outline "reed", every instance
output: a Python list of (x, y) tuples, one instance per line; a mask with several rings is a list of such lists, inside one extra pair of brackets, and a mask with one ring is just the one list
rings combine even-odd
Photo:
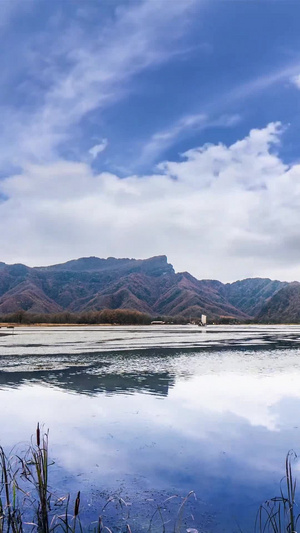
[(0, 482), (1, 486), (0, 497), (0, 533), (10, 532), (14, 533), (23, 532), (23, 527), (22, 514), (18, 505), (17, 492), (17, 483), (14, 469), (10, 459), (6, 456), (2, 447), (0, 447), (0, 463), (1, 475)]
[(280, 484), (280, 495), (264, 502), (260, 507), (258, 511), (255, 526), (255, 532), (260, 533), (297, 533), (297, 525), (300, 515), (298, 505), (296, 499), (296, 491), (297, 483), (293, 473), (292, 463), (297, 457), (294, 451), (289, 451), (286, 457), (285, 464), (285, 475)]
[[(36, 442), (31, 444), (23, 456), (16, 455), (12, 458), (7, 457), (2, 447), (0, 447), (0, 533), (19, 533), (32, 530), (41, 533), (49, 533), (59, 530), (68, 533), (74, 533), (82, 530), (79, 517), (80, 499), (80, 492), (78, 492), (75, 502), (73, 515), (69, 513), (69, 498), (56, 498), (53, 492), (49, 490), (49, 468), (50, 464), (49, 459), (49, 432), (42, 433), (38, 423), (36, 430)], [(62, 512), (59, 516), (52, 510), (62, 507)]]
[[(72, 533), (83, 533), (83, 528), (80, 517), (81, 494), (78, 490), (73, 506), (70, 504), (70, 495), (58, 498), (49, 486), (49, 467), (53, 464), (49, 460), (49, 432), (42, 432), (38, 423), (35, 438), (24, 453), (14, 455), (8, 457), (0, 446), (0, 533), (26, 533), (30, 531), (40, 533), (51, 533), (55, 532)], [(128, 521), (130, 508), (122, 497), (110, 497), (105, 504), (97, 520), (87, 528), (95, 533), (111, 533), (122, 530), (122, 533), (134, 533)], [(121, 509), (123, 526), (119, 529), (116, 523), (113, 532), (108, 526), (104, 524), (103, 517), (107, 507), (112, 504)], [(177, 516), (175, 514), (173, 533), (180, 533), (184, 508), (189, 497), (195, 493), (191, 492), (179, 504)], [(166, 531), (166, 524), (163, 519), (162, 508), (158, 507), (150, 522), (149, 532), (151, 531), (154, 516), (158, 514), (163, 521), (159, 529), (162, 533)], [(165, 499), (164, 505), (178, 495)], [(194, 528), (192, 532), (198, 532)]]
[[(0, 533), (26, 533), (30, 531), (40, 533), (52, 533), (56, 532), (71, 533), (83, 533), (83, 528), (80, 517), (81, 495), (79, 490), (71, 506), (70, 495), (58, 498), (49, 486), (49, 467), (53, 464), (49, 460), (49, 432), (42, 432), (38, 423), (36, 430), (35, 439), (24, 454), (7, 456), (4, 450), (0, 445)], [(258, 511), (254, 527), (255, 533), (297, 533), (297, 526), (300, 516), (297, 500), (297, 483), (293, 471), (293, 463), (298, 456), (291, 450), (286, 456), (285, 465), (285, 474), (280, 483), (280, 494), (261, 505)], [(167, 510), (166, 505), (179, 496), (172, 496), (166, 499), (161, 506), (157, 507), (150, 520), (148, 532), (152, 533), (154, 525), (154, 519), (158, 519), (161, 524), (155, 527), (154, 531), (180, 533), (184, 530), (194, 533), (198, 533), (198, 529), (192, 528), (186, 529), (183, 525), (184, 510), (189, 499), (196, 496), (191, 490), (186, 497), (182, 499), (178, 505), (177, 516), (173, 512), (173, 517), (167, 521), (164, 514)], [(96, 533), (112, 533), (118, 529), (111, 530), (103, 521), (103, 514), (107, 506), (115, 502), (122, 510), (122, 533), (134, 533), (128, 522), (129, 518), (128, 505), (121, 497), (108, 499), (96, 521), (89, 526), (87, 530)], [(123, 508), (127, 509), (127, 516), (123, 515)]]

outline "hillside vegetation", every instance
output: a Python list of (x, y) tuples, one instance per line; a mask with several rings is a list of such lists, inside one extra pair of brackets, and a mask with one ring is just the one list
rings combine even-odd
[[(300, 322), (300, 313), (297, 302), (300, 301), (300, 284), (275, 281), (259, 278), (250, 279), (224, 284), (216, 280), (198, 280), (187, 272), (175, 273), (173, 266), (168, 263), (166, 256), (157, 256), (145, 260), (108, 258), (102, 259), (95, 257), (82, 258), (51, 266), (31, 268), (21, 264), (9, 265), (0, 262), (0, 316), (4, 316), (16, 313), (22, 310), (32, 315), (56, 315), (62, 318), (64, 313), (83, 316), (95, 311), (114, 310), (132, 310), (149, 317), (166, 316), (173, 317), (196, 318), (205, 313), (211, 321), (235, 320), (241, 322), (256, 320), (263, 322)], [(140, 318), (141, 322), (149, 322), (149, 318)]]

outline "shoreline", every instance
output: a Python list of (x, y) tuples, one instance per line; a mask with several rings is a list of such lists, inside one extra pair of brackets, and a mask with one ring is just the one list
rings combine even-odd
[[(203, 329), (205, 326), (199, 326), (196, 324), (121, 324), (115, 323), (111, 324), (107, 323), (92, 323), (94, 324), (84, 323), (80, 324), (76, 323), (42, 323), (28, 323), (0, 322), (0, 328), (7, 329), (37, 327), (43, 327), (47, 328), (56, 327), (115, 327), (151, 327), (155, 326), (166, 327), (179, 327), (190, 326), (199, 327)], [(292, 326), (294, 327), (299, 326), (300, 328), (300, 323), (274, 323), (270, 324), (264, 323), (244, 323), (246, 324), (241, 323), (237, 324), (209, 324), (205, 327), (213, 328), (211, 327), (253, 327), (251, 326), (260, 327), (285, 326), (288, 327)], [(4, 334), (4, 332), (0, 332), (0, 334)]]
[(85, 324), (67, 323), (35, 323), (29, 324), (23, 323), (25, 324), (19, 323), (1, 323), (0, 321), (0, 328), (4, 328), (9, 329), (24, 327), (77, 327), (106, 326), (119, 326), (122, 324), (109, 324), (105, 323), (93, 324), (83, 323)]

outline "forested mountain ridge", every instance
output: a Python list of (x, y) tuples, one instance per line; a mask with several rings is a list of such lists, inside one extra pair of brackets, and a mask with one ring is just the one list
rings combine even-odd
[(31, 268), (21, 264), (9, 265), (0, 262), (0, 315), (23, 310), (34, 313), (58, 313), (63, 311), (78, 312), (107, 309), (131, 309), (147, 313), (154, 316), (161, 315), (192, 317), (198, 317), (204, 312), (210, 320), (228, 317), (243, 321), (255, 318), (271, 320), (274, 300), (278, 309), (278, 300), (282, 291), (286, 288), (292, 292), (300, 290), (300, 285), (260, 278), (250, 279), (224, 284), (216, 280), (198, 280), (187, 272), (175, 273), (173, 266), (167, 262), (167, 256), (157, 256), (145, 260), (89, 257), (72, 260), (62, 264)]
[(257, 316), (257, 321), (265, 323), (288, 323), (295, 324), (300, 323), (300, 282), (293, 282), (287, 284), (269, 299), (265, 302)]

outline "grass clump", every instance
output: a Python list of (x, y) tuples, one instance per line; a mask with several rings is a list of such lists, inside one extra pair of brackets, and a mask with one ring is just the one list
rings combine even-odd
[[(70, 497), (57, 498), (50, 490), (48, 480), (50, 463), (49, 459), (48, 432), (42, 434), (38, 423), (36, 431), (36, 442), (31, 444), (23, 457), (16, 455), (8, 457), (0, 446), (0, 533), (21, 533), (27, 531), (35, 531), (39, 533), (49, 533), (58, 530), (73, 533), (82, 529), (79, 517), (80, 499), (80, 492), (78, 492), (74, 505), (73, 514), (70, 510)], [(94, 531), (104, 531), (98, 528)]]
[[(107, 506), (113, 503), (123, 509), (129, 505), (120, 497), (110, 497), (102, 508), (102, 512), (93, 523), (87, 526), (83, 526), (80, 516), (81, 498), (80, 490), (73, 501), (69, 496), (57, 497), (49, 485), (49, 467), (53, 464), (49, 460), (49, 432), (43, 433), (38, 423), (35, 436), (25, 453), (8, 456), (0, 445), (0, 533), (25, 533), (29, 532), (46, 533), (60, 532), (65, 533), (81, 533), (86, 530), (96, 533), (112, 533), (117, 531), (124, 533), (134, 533), (127, 521), (129, 517), (129, 511), (126, 517), (122, 515), (122, 527), (115, 523), (112, 530), (104, 524), (103, 515)], [(150, 521), (148, 532), (153, 532), (154, 520), (158, 513), (161, 520), (160, 526), (155, 527), (155, 531), (166, 532), (167, 522), (170, 526), (171, 520), (166, 521), (163, 515), (163, 511), (167, 511), (167, 502), (179, 496), (173, 496), (164, 501), (162, 506), (158, 507)], [(182, 501), (174, 518), (174, 527), (168, 528), (173, 533), (178, 533), (182, 531), (184, 509), (187, 501), (194, 494), (192, 490)], [(198, 529), (185, 529), (183, 530), (198, 533)], [(136, 529), (135, 533), (139, 533)]]
[[(49, 485), (49, 466), (54, 463), (49, 463), (49, 432), (42, 433), (38, 424), (36, 430), (35, 439), (24, 454), (20, 455), (16, 454), (8, 457), (0, 445), (0, 533), (26, 533), (30, 531), (40, 533), (51, 533), (55, 531), (66, 533), (81, 533), (85, 531), (91, 531), (95, 533), (112, 533), (118, 531), (124, 533), (134, 533), (127, 521), (129, 514), (124, 519), (121, 529), (115, 524), (117, 528), (112, 530), (104, 524), (102, 515), (87, 528), (83, 526), (80, 517), (81, 497), (80, 490), (73, 501), (69, 496), (57, 497)], [(296, 495), (297, 482), (293, 473), (292, 465), (297, 456), (291, 451), (286, 455), (285, 468), (285, 475), (280, 484), (280, 494), (261, 505), (258, 511), (254, 527), (254, 533), (297, 533), (297, 526), (300, 516)], [(161, 506), (157, 507), (150, 520), (148, 533), (152, 533), (157, 518), (160, 523), (158, 527), (160, 532), (182, 533), (182, 530), (191, 533), (199, 533), (199, 529), (187, 528), (184, 524), (184, 510), (189, 499), (196, 496), (191, 490), (182, 501), (173, 520), (167, 519), (164, 513), (168, 502), (178, 497), (172, 496), (166, 499)], [(107, 506), (116, 500), (122, 509), (127, 506), (126, 502), (121, 498), (110, 497), (102, 509), (102, 514)]]
[(296, 460), (297, 456), (294, 451), (289, 451), (286, 457), (285, 466), (285, 475), (280, 484), (280, 494), (272, 499), (268, 500), (261, 505), (258, 512), (255, 525), (255, 532), (260, 533), (297, 533), (297, 525), (300, 517), (299, 508), (296, 499), (296, 492), (297, 482), (293, 474), (292, 463)]

